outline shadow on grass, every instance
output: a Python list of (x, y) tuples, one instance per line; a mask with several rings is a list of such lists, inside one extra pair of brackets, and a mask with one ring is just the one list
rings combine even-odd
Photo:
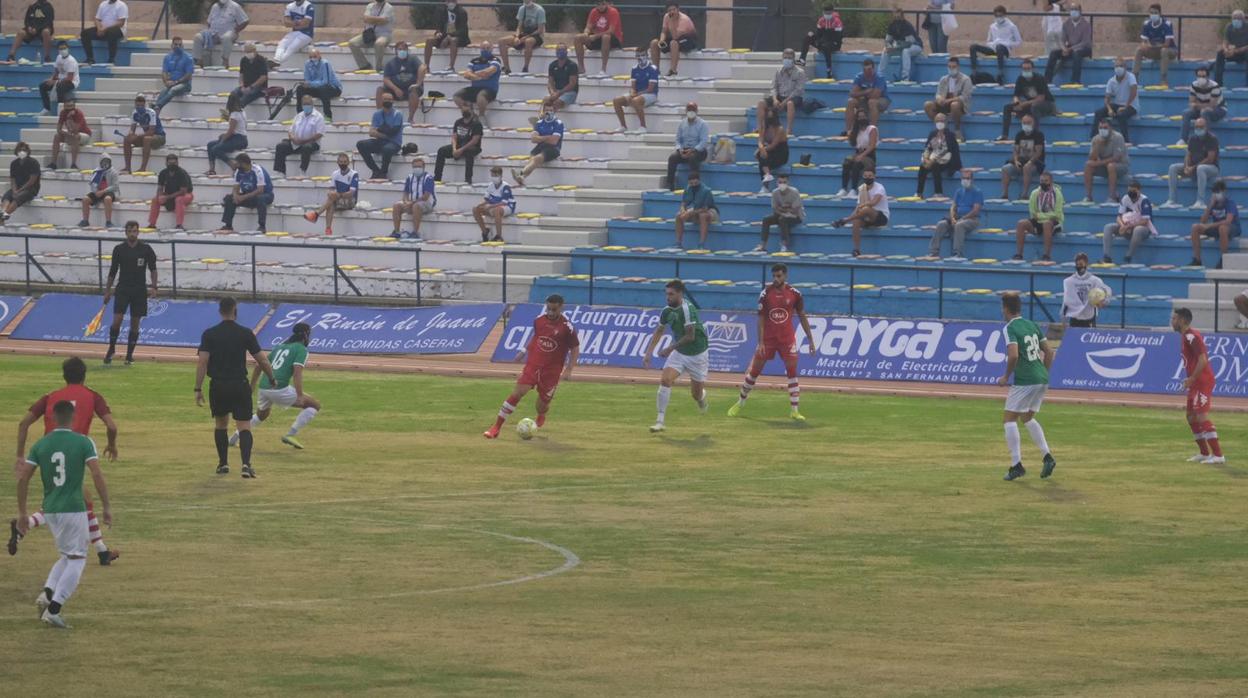
[(673, 438), (665, 432), (657, 438), (663, 443), (667, 445), (683, 448), (690, 450), (702, 450), (710, 448), (714, 446), (714, 441), (709, 434), (703, 434), (687, 438)]
[(1248, 471), (1225, 464), (1210, 464), (1209, 467), (1213, 470), (1235, 479), (1243, 479), (1248, 478)]

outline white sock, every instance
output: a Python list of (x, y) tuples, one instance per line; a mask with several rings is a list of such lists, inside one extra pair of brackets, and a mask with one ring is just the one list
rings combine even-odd
[(64, 604), (76, 590), (86, 565), (86, 560), (82, 558), (74, 559), (64, 559), (65, 563), (65, 568), (54, 588), (53, 601)]
[(67, 559), (62, 555), (52, 567), (47, 578), (44, 587), (55, 590), (60, 579), (66, 567)]
[(263, 422), (258, 415), (254, 415), (251, 419), (251, 425), (253, 429), (258, 426)]
[(666, 410), (670, 400), (671, 388), (666, 386), (659, 386), (657, 393), (656, 401), (657, 409), (657, 423), (664, 423)]
[(699, 397), (695, 398), (695, 402), (701, 405), (705, 402), (707, 394), (704, 386)]
[(1044, 455), (1050, 454), (1050, 452), (1044, 432), (1040, 424), (1034, 418), (1025, 424), (1032, 440)]
[(43, 512), (36, 512), (28, 517), (28, 528), (35, 528), (45, 524), (45, 518)]
[(1011, 455), (1011, 465), (1021, 463), (1021, 435), (1016, 421), (1004, 422), (1005, 439)]
[(96, 552), (105, 552), (109, 549), (102, 539), (98, 539), (92, 543), (92, 544)]
[(287, 435), (294, 436), (312, 420), (317, 415), (317, 409), (310, 407), (306, 407), (297, 416), (292, 425)]

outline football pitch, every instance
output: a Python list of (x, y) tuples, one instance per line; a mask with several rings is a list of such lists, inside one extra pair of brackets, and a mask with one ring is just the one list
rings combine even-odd
[[(239, 478), (236, 449), (230, 476), (217, 476), (209, 415), (194, 405), (192, 364), (148, 364), (105, 370), (92, 361), (87, 383), (107, 397), (121, 430), (119, 461), (105, 464), (116, 520), (105, 539), (122, 553), (111, 568), (91, 563), (64, 613), (73, 630), (51, 631), (38, 622), (33, 601), (56, 554), (46, 528), (29, 534), (16, 557), (0, 556), (0, 683), (10, 695), (126, 695), (797, 696), (1248, 696), (1248, 432), (1240, 415), (1214, 415), (1230, 464), (1212, 467), (1183, 462), (1194, 450), (1181, 410), (1158, 410), (1048, 405), (1040, 416), (1059, 464), (1052, 480), (1039, 480), (1039, 457), (1024, 431), (1025, 479), (1006, 484), (1000, 401), (803, 395), (804, 426), (789, 422), (784, 391), (755, 391), (741, 419), (724, 417), (736, 391), (712, 390), (710, 415), (699, 416), (683, 382), (673, 393), (666, 434), (653, 436), (654, 387), (570, 382), (561, 386), (546, 429), (526, 443), (513, 430), (517, 418), (534, 414), (531, 394), (495, 443), (482, 438), (512, 382), (308, 369), (305, 386), (325, 407), (300, 437), (308, 449), (297, 452), (279, 443), (295, 412), (279, 412), (256, 432), (255, 482)], [(11, 460), (16, 422), (38, 396), (61, 385), (59, 359), (0, 356), (0, 443)], [(0, 478), (0, 515), (6, 525), (16, 506), (9, 467)]]

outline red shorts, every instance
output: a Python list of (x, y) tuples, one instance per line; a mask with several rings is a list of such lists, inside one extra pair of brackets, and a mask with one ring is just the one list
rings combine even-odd
[(1193, 384), (1188, 388), (1186, 403), (1186, 410), (1191, 413), (1201, 413), (1208, 412), (1212, 406), (1212, 394), (1214, 386), (1211, 382), (1198, 382)]
[(753, 359), (760, 372), (764, 365), (778, 354), (784, 363), (787, 371), (790, 375), (796, 375), (798, 360), (798, 353), (795, 341), (777, 342), (764, 341), (760, 352), (756, 351)]
[(560, 380), (563, 368), (562, 366), (532, 366), (526, 365), (517, 382), (520, 385), (534, 386), (537, 390), (541, 400), (548, 402), (552, 400)]

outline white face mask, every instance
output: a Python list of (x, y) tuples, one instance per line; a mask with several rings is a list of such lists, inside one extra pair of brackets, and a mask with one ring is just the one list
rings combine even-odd
[(1157, 14), (1150, 14), (1149, 18), (1151, 23), (1156, 24), (1161, 21), (1161, 15)]
[(24, 159), (28, 156), (28, 152), (23, 150), (24, 151), (18, 151), (16, 155), (18, 159)]
[(961, 181), (962, 187), (967, 189), (971, 188), (973, 180), (969, 178), (962, 178)]
[(1114, 69), (1115, 77), (1122, 78), (1125, 74), (1125, 67), (1121, 66), (1116, 66)]
[(419, 178), (419, 177), (423, 176), (425, 171), (423, 166), (413, 165), (412, 171), (415, 176)]
[(686, 117), (689, 122), (693, 122), (697, 117), (697, 112), (691, 111), (686, 111)]
[(1210, 82), (1208, 77), (1196, 77), (1195, 84), (1202, 87), (1207, 86)]
[(937, 121), (935, 124), (935, 129), (939, 131), (945, 130), (946, 126), (946, 122), (941, 121)]
[(1081, 11), (1072, 9), (1070, 12), (1071, 19), (1076, 20), (1081, 17)]
[(1000, 26), (1004, 26), (1006, 22), (1007, 21), (1005, 17), (999, 17), (995, 19), (995, 21), (996, 25)]
[(492, 183), (496, 186), (501, 185), (502, 181), (502, 176), (492, 176), (491, 179)]
[(786, 183), (779, 183), (776, 187), (778, 191), (787, 191), (789, 187), (790, 186)]
[(1105, 128), (1099, 128), (1098, 131), (1099, 136), (1106, 139), (1109, 135), (1109, 129)]
[(1030, 134), (1034, 131), (1034, 126), (1030, 124), (1022, 124), (1022, 131), (1026, 134)]
[(70, 52), (68, 48), (63, 48), (59, 50), (59, 55), (62, 57), (68, 57)]
[(955, 66), (948, 68), (948, 74), (952, 77), (957, 77), (960, 73), (960, 69)]

